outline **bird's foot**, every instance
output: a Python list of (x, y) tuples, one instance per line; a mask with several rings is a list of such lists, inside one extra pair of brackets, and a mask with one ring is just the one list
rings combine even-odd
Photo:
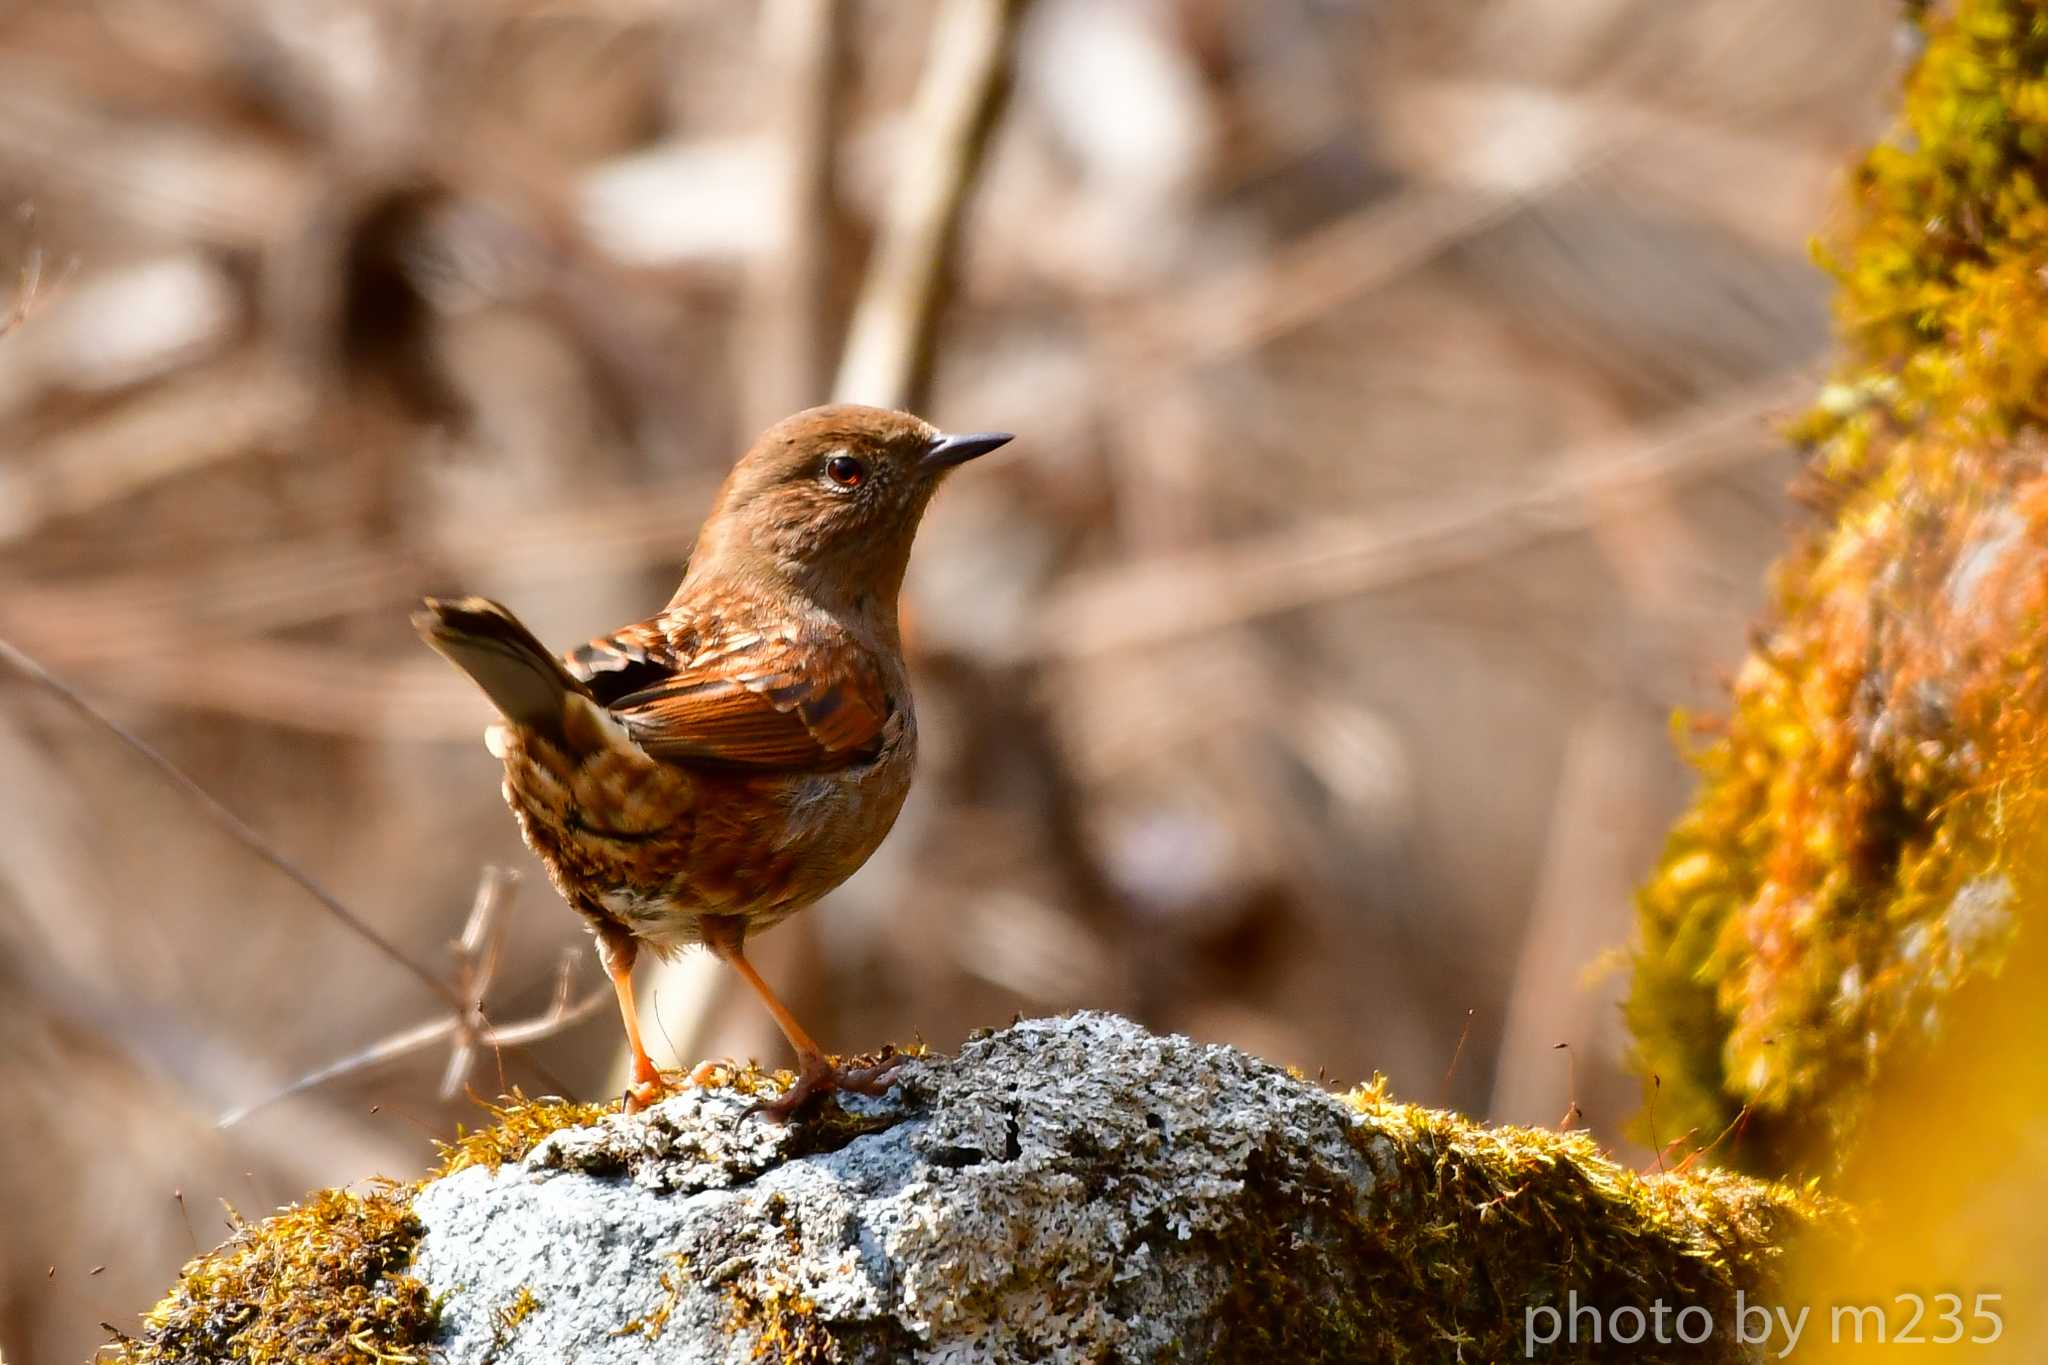
[(665, 1095), (684, 1088), (711, 1089), (725, 1087), (744, 1069), (730, 1059), (707, 1059), (698, 1063), (687, 1075), (678, 1079), (673, 1076), (665, 1077), (656, 1071), (636, 1075), (636, 1079), (623, 1091), (622, 1104), (624, 1113), (635, 1113), (660, 1101)]
[(706, 1059), (698, 1063), (688, 1074), (688, 1084), (694, 1088), (710, 1088), (726, 1083), (730, 1077), (738, 1074), (742, 1069), (737, 1063), (729, 1059)]
[(857, 1067), (837, 1066), (821, 1055), (800, 1058), (800, 1074), (787, 1090), (774, 1100), (757, 1101), (746, 1112), (746, 1116), (758, 1115), (786, 1122), (814, 1096), (834, 1091), (876, 1096), (886, 1093), (894, 1083), (895, 1074), (909, 1058), (890, 1049), (873, 1065)]
[(666, 1092), (667, 1086), (659, 1071), (650, 1060), (643, 1058), (635, 1064), (633, 1081), (626, 1087), (622, 1099), (623, 1112), (630, 1114), (647, 1108), (658, 1102)]

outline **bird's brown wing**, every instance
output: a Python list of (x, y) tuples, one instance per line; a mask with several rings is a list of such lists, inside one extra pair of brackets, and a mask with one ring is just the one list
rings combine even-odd
[(674, 678), (680, 661), (659, 617), (627, 627), (568, 651), (562, 658), (569, 671), (589, 688), (602, 705), (610, 706), (635, 693), (658, 686)]
[(728, 627), (707, 640), (700, 634), (683, 642), (694, 647), (665, 680), (612, 701), (609, 706), (649, 755), (666, 760), (751, 768), (798, 769), (839, 767), (869, 759), (876, 751), (891, 710), (882, 681), (867, 652), (846, 641), (793, 642), (784, 635)]

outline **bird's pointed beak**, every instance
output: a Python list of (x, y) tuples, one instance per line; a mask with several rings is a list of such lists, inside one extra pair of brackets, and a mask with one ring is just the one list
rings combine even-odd
[(990, 452), (1013, 440), (1012, 433), (985, 432), (964, 434), (941, 434), (929, 445), (921, 462), (921, 468), (927, 472), (936, 473), (956, 466)]

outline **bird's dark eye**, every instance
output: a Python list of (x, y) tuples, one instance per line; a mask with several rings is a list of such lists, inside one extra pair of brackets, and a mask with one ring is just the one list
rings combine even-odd
[(838, 455), (828, 460), (825, 467), (827, 475), (833, 483), (848, 489), (857, 487), (866, 480), (868, 473), (866, 465), (859, 459), (846, 455)]

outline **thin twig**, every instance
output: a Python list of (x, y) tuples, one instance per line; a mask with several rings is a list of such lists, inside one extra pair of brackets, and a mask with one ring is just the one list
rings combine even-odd
[(159, 750), (96, 708), (77, 691), (44, 669), (38, 662), (5, 640), (0, 638), (0, 659), (108, 732), (152, 765), (165, 780), (189, 799), (225, 833), (295, 883), (335, 919), (452, 1006), (460, 1008), (461, 1002), (455, 991), (409, 957), (332, 894), (162, 754)]
[(457, 1032), (461, 1022), (452, 1015), (394, 1034), (366, 1048), (300, 1076), (288, 1084), (260, 1098), (222, 1113), (216, 1121), (218, 1128), (231, 1127), (258, 1111), (337, 1078), (408, 1054)]
[(1451, 1088), (1456, 1069), (1469, 1036), (1475, 1013), (1474, 1008), (1468, 1008), (1465, 1012), (1462, 1027), (1441, 1084), (1441, 1102), (1447, 1106), (1451, 1100)]
[(1557, 1126), (1561, 1130), (1569, 1130), (1584, 1115), (1577, 1098), (1576, 1063), (1575, 1053), (1569, 1042), (1560, 1042), (1553, 1045), (1552, 1050), (1564, 1050), (1567, 1060), (1568, 1084), (1568, 1100), (1567, 1107)]
[(487, 865), (483, 870), (462, 935), (451, 947), (457, 961), (455, 983), (459, 996), (471, 1007), (456, 1019), (456, 1044), (452, 1047), (440, 1089), (444, 1099), (457, 1094), (470, 1073), (477, 1040), (485, 1027), (480, 1010), (496, 972), (503, 940), (503, 921), (501, 913), (508, 890), (517, 879), (510, 870)]
[(4, 314), (0, 314), (0, 337), (4, 337), (27, 319), (35, 305), (41, 284), (43, 267), (43, 252), (40, 245), (30, 245), (19, 273), (14, 300)]
[[(439, 1092), (444, 1100), (460, 1094), (479, 1048), (513, 1048), (548, 1038), (597, 1014), (612, 997), (608, 988), (601, 988), (572, 1003), (569, 999), (575, 962), (581, 954), (565, 954), (550, 1003), (541, 1015), (516, 1023), (478, 1028), (464, 1037), (464, 1022), (453, 1015), (400, 1031), (356, 1052), (307, 1073), (256, 1100), (226, 1111), (216, 1121), (217, 1127), (228, 1128), (273, 1105), (340, 1078), (410, 1054), (454, 1035), (459, 1039)], [(452, 1063), (458, 1056), (463, 1061), (459, 1070)]]
[(582, 955), (572, 950), (565, 954), (557, 974), (555, 991), (548, 1007), (542, 1014), (524, 1022), (494, 1026), (484, 1031), (480, 1039), (487, 1047), (514, 1047), (541, 1040), (592, 1016), (613, 999), (609, 986), (599, 988), (572, 1004), (569, 998), (575, 965)]
[(1658, 1138), (1655, 1115), (1655, 1107), (1656, 1099), (1661, 1090), (1661, 1076), (1656, 1073), (1651, 1073), (1651, 1087), (1646, 1100), (1645, 1125), (1652, 1146), (1656, 1167), (1659, 1172), (1664, 1170), (1663, 1157), (1664, 1149)]
[(507, 869), (485, 867), (462, 934), (448, 946), (456, 959), (452, 988), (461, 1003), (448, 1016), (402, 1030), (303, 1075), (276, 1090), (221, 1115), (216, 1125), (224, 1129), (288, 1098), (353, 1073), (405, 1056), (449, 1038), (453, 1041), (439, 1091), (442, 1100), (452, 1099), (466, 1087), (479, 1050), (499, 1051), (541, 1040), (594, 1015), (612, 996), (605, 987), (571, 1003), (575, 967), (582, 954), (566, 949), (558, 966), (551, 1001), (541, 1014), (516, 1024), (492, 1025), (482, 1007), (501, 955), (508, 890), (517, 878)]
[(1736, 1116), (1712, 1141), (1703, 1147), (1698, 1147), (1681, 1161), (1675, 1169), (1675, 1173), (1683, 1173), (1699, 1159), (1710, 1154), (1732, 1135), (1736, 1135), (1745, 1129), (1753, 1111), (1751, 1104), (1745, 1103)]

